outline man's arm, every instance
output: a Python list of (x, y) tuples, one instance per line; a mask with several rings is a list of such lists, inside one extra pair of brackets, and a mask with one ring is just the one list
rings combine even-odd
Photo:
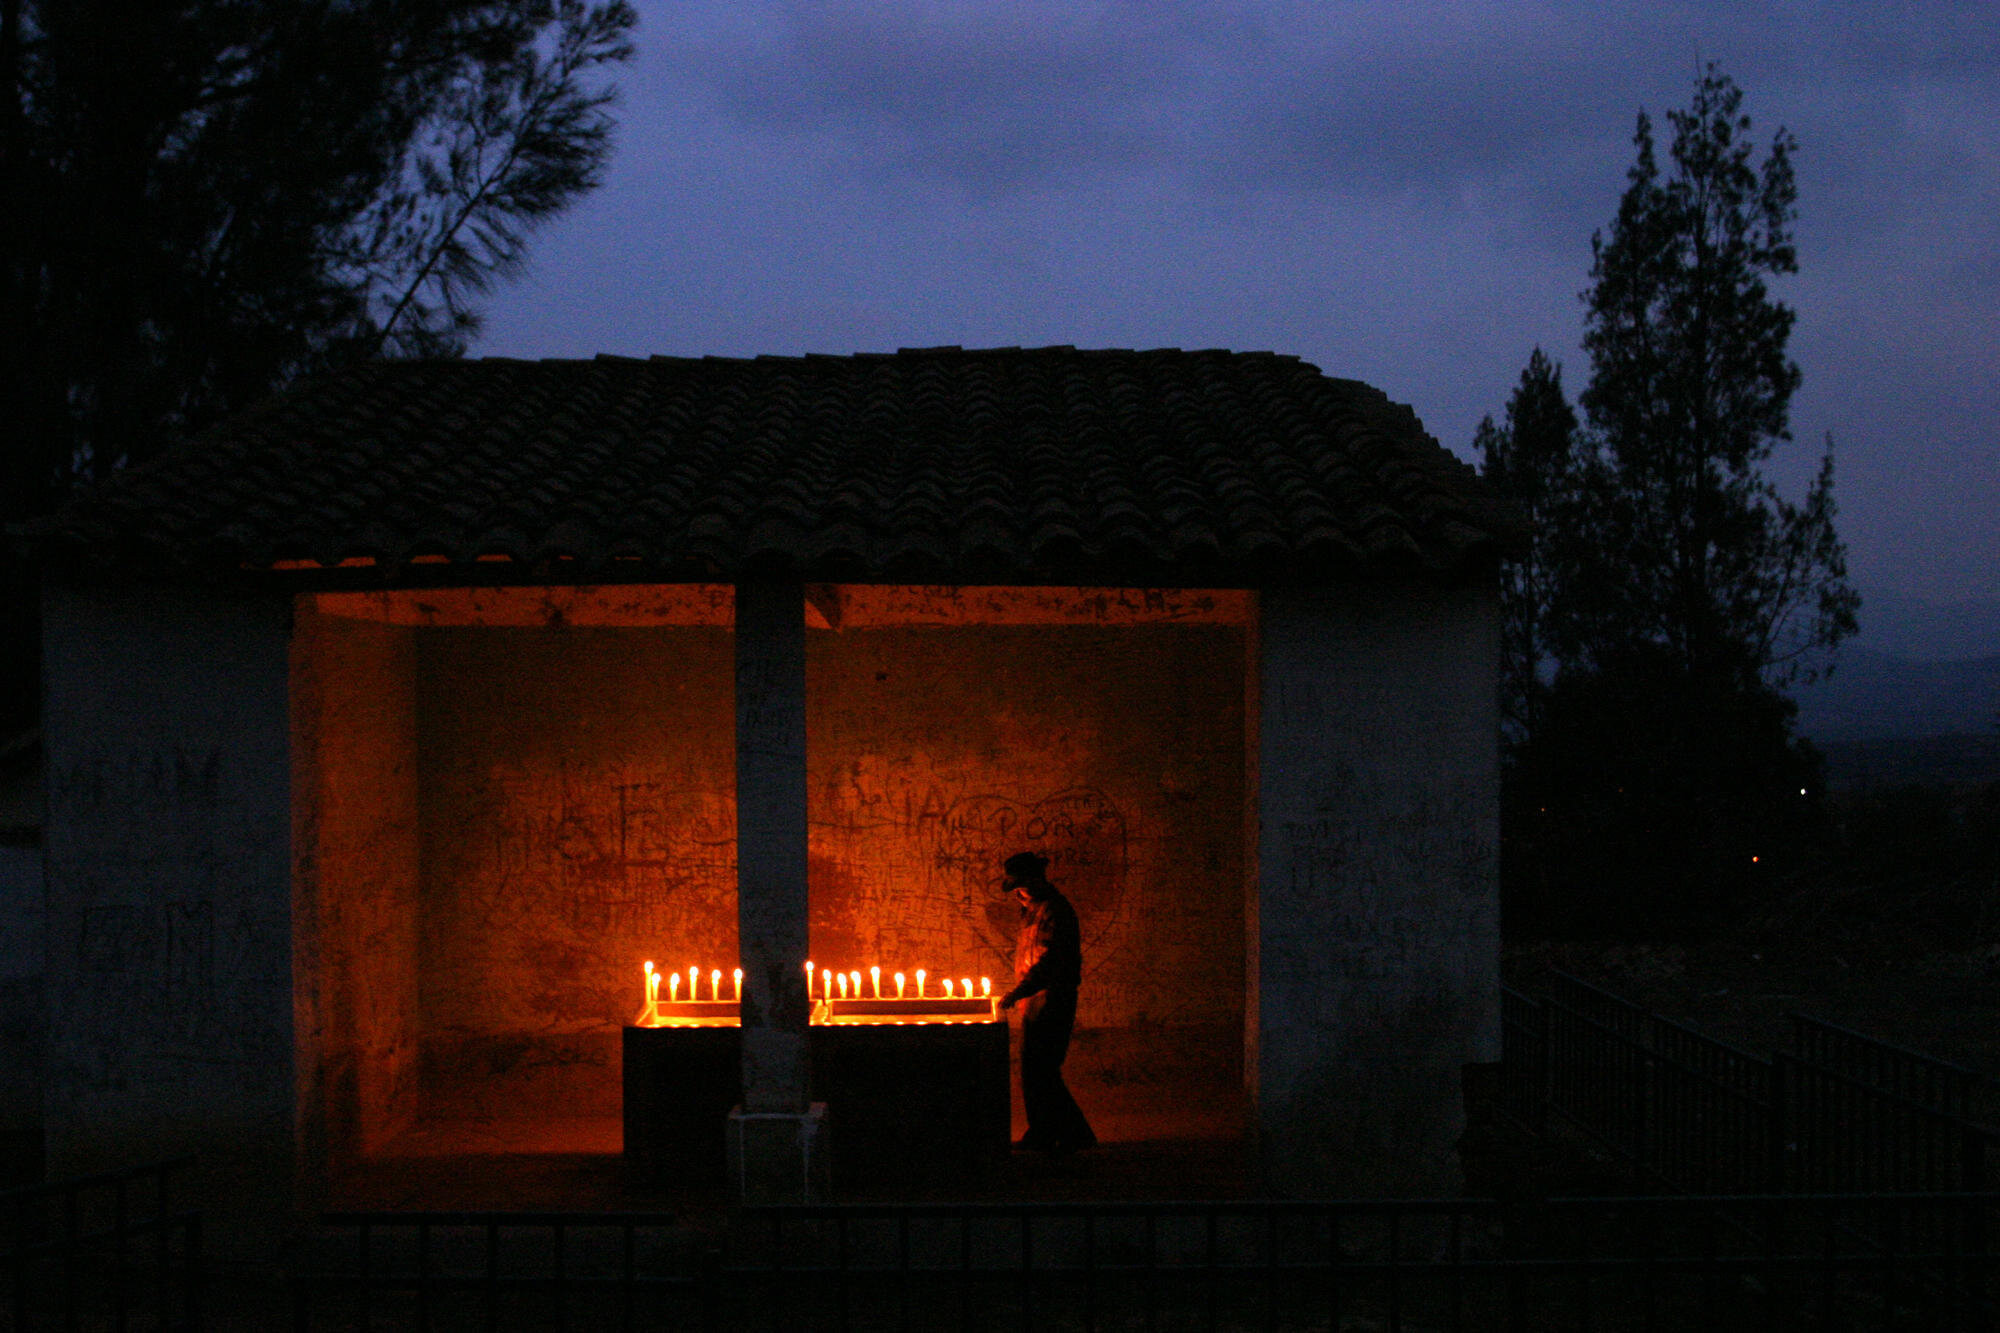
[(1014, 988), (1001, 997), (1000, 1005), (1004, 1008), (1047, 989), (1054, 969), (1050, 966), (1050, 953), (1045, 951), (1042, 958), (1035, 963)]

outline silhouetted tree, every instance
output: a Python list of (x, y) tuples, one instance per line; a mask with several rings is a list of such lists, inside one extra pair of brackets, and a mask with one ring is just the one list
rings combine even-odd
[(0, 374), (0, 521), (50, 511), (73, 484), (139, 460), (300, 374), (362, 356), (458, 353), (477, 325), (473, 298), (522, 264), (528, 232), (596, 185), (609, 151), (611, 90), (602, 73), (630, 56), (635, 11), (623, 0), (0, 0)]
[(1586, 471), (1588, 539), (1609, 558), (1579, 563), (1564, 582), (1556, 619), (1559, 658), (1588, 666), (1663, 648), (1688, 675), (1784, 685), (1855, 629), (1858, 598), (1846, 582), (1844, 548), (1834, 529), (1831, 440), (1803, 505), (1787, 503), (1758, 469), (1776, 443), (1789, 439), (1789, 404), (1801, 374), (1786, 352), (1795, 313), (1767, 291), (1766, 276), (1796, 272), (1794, 140), (1781, 128), (1756, 168), (1740, 90), (1711, 64), (1701, 73), (1689, 108), (1671, 111), (1670, 173), (1658, 169), (1649, 119), (1641, 112), (1634, 138), (1637, 156), (1609, 236), (1595, 235), (1584, 339), (1593, 372), (1579, 400), (1594, 431)]
[(1528, 550), (1520, 561), (1502, 568), (1501, 709), (1506, 738), (1518, 745), (1536, 730), (1550, 665), (1549, 622), (1558, 573), (1559, 515), (1575, 503), (1578, 423), (1561, 385), (1561, 368), (1536, 347), (1505, 409), (1505, 425), (1496, 425), (1490, 416), (1481, 420), (1474, 440), (1485, 479), (1519, 504), (1532, 529)]
[[(1844, 550), (1835, 530), (1830, 440), (1803, 504), (1786, 502), (1759, 468), (1789, 432), (1789, 404), (1800, 374), (1785, 350), (1795, 315), (1768, 292), (1766, 277), (1795, 272), (1793, 139), (1781, 129), (1758, 167), (1739, 89), (1711, 64), (1699, 75), (1689, 108), (1670, 112), (1669, 170), (1660, 170), (1648, 117), (1638, 117), (1635, 160), (1610, 235), (1595, 235), (1584, 339), (1593, 373), (1580, 399), (1587, 421), (1560, 471), (1487, 470), (1502, 487), (1532, 507), (1545, 528), (1531, 561), (1532, 598), (1521, 575), (1507, 586), (1507, 624), (1534, 623), (1556, 669), (1546, 690), (1537, 667), (1526, 741), (1511, 748), (1502, 857), (1517, 917), (1576, 927), (1673, 928), (1710, 913), (1785, 864), (1819, 779), (1817, 754), (1789, 732), (1795, 710), (1781, 687), (1827, 667), (1829, 651), (1855, 629), (1858, 598), (1845, 581)], [(1532, 361), (1515, 399), (1525, 405), (1531, 382), (1546, 415), (1561, 405), (1559, 385)], [(1510, 691), (1522, 666), (1509, 658)]]

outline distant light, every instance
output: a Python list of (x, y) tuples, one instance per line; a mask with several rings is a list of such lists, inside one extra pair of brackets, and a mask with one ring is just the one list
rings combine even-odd
[(1753, 864), (1759, 863), (1759, 857), (1754, 854), (1751, 858)]
[(1802, 786), (1799, 790), (1799, 794), (1802, 796), (1808, 795), (1808, 789)]

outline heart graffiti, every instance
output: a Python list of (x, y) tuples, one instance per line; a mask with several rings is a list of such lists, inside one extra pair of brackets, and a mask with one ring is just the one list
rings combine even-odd
[(1019, 906), (1004, 884), (1001, 862), (1015, 851), (1034, 851), (1050, 860), (1048, 876), (1075, 906), (1081, 923), (1087, 969), (1116, 931), (1125, 912), (1129, 877), (1128, 829), (1124, 813), (1098, 790), (1072, 787), (1029, 803), (998, 795), (969, 796), (954, 803), (927, 828), (927, 858), (939, 889), (944, 889), (978, 937), (1000, 957), (1010, 957), (1019, 921)]

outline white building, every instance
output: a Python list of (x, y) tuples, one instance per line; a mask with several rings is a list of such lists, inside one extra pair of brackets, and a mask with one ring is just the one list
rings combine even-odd
[[(1088, 969), (1071, 1081), (1148, 1116), (1236, 1098), (1269, 1193), (1414, 1195), (1454, 1189), (1462, 1067), (1499, 1058), (1495, 567), (1519, 541), (1518, 519), (1381, 393), (1270, 353), (947, 349), (852, 357), (380, 363), (299, 387), (80, 498), (39, 533), (45, 567), (46, 1144), (51, 1175), (196, 1151), (215, 1197), (315, 1207), (333, 1182), (443, 1118), (531, 1122), (522, 1142), (560, 1138), (558, 1120), (615, 1114), (615, 1043), (641, 954), (736, 956), (745, 970), (744, 1105), (780, 1115), (805, 1113), (803, 957), (930, 952), (950, 970), (1006, 967), (996, 854), (1039, 845), (1084, 914)], [(752, 1151), (773, 1170), (795, 1170), (791, 1137)]]

